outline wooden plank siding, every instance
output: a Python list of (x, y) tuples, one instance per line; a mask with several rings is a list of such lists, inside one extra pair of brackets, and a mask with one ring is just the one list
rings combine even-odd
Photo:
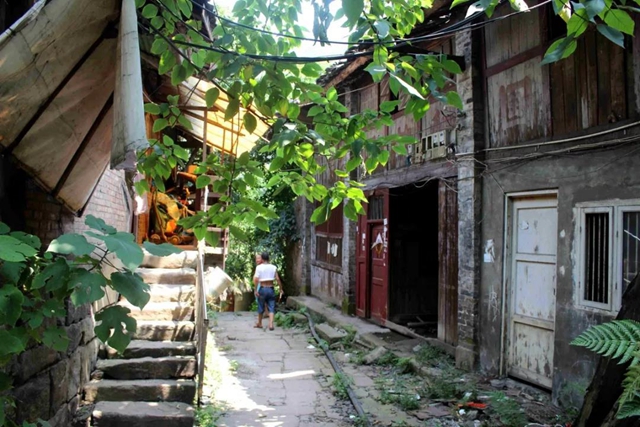
[[(498, 147), (514, 145), (533, 140), (559, 137), (597, 126), (605, 125), (629, 118), (629, 93), (627, 89), (627, 74), (629, 57), (622, 48), (616, 46), (592, 29), (580, 39), (575, 53), (565, 60), (549, 65), (540, 65), (544, 53), (561, 27), (566, 28), (564, 23), (555, 16), (548, 5), (534, 12), (518, 15), (488, 25), (484, 30), (484, 55), (487, 101), (487, 128), (489, 147)], [(506, 4), (497, 11), (498, 15), (512, 12)]]

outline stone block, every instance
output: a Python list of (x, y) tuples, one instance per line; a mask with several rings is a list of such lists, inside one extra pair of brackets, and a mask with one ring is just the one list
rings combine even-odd
[(92, 381), (85, 385), (85, 401), (89, 402), (108, 401), (175, 401), (189, 403), (193, 402), (196, 390), (196, 385), (194, 380), (164, 380), (104, 380)]
[(66, 396), (67, 400), (73, 399), (73, 397), (78, 395), (78, 394), (82, 388), (82, 351), (83, 350), (79, 349), (72, 355), (67, 366), (67, 370), (66, 374), (67, 378), (67, 383)]
[(387, 348), (381, 347), (377, 347), (365, 356), (364, 361), (364, 363), (369, 365), (374, 364), (388, 352)]
[(52, 408), (58, 408), (68, 401), (67, 389), (68, 391), (70, 380), (68, 374), (70, 359), (63, 359), (51, 368), (49, 372), (51, 377), (51, 382), (53, 385), (51, 392), (51, 396)]
[(105, 378), (124, 379), (150, 379), (173, 378), (191, 378), (196, 376), (196, 358), (191, 356), (178, 357), (164, 357), (158, 358), (150, 357), (146, 357), (135, 359), (116, 359), (102, 360), (98, 361), (96, 368), (104, 372)]
[(157, 426), (170, 427), (192, 427), (194, 423), (195, 412), (193, 407), (184, 403), (174, 402), (163, 402), (159, 403), (147, 402), (99, 402), (95, 407), (93, 413), (93, 427), (118, 427), (127, 425), (141, 427), (153, 427)]
[(20, 355), (18, 363), (15, 367), (16, 369), (15, 373), (16, 383), (19, 384), (26, 382), (28, 379), (56, 363), (59, 359), (58, 353), (55, 351), (43, 345), (39, 345), (27, 350)]
[(187, 321), (180, 322), (174, 321), (138, 321), (137, 329), (133, 339), (159, 341), (167, 340), (176, 341), (190, 341), (196, 326), (193, 322)]
[(91, 304), (86, 304), (76, 307), (70, 300), (66, 300), (66, 305), (67, 312), (66, 319), (66, 325), (70, 325), (74, 323), (80, 322), (86, 318), (91, 316)]
[(70, 355), (75, 352), (80, 345), (83, 337), (82, 336), (83, 334), (81, 322), (75, 323), (65, 327), (66, 332), (68, 339), (69, 337), (69, 342), (66, 354)]
[(321, 338), (326, 341), (330, 344), (332, 344), (339, 341), (347, 336), (347, 334), (332, 327), (325, 323), (315, 326), (316, 331)]
[(51, 383), (49, 372), (47, 372), (32, 379), (23, 385), (14, 389), (13, 394), (15, 398), (16, 412), (16, 417), (19, 425), (26, 420), (49, 419), (52, 415), (50, 409)]
[(66, 427), (70, 425), (71, 419), (71, 413), (67, 404), (65, 404), (60, 407), (56, 413), (49, 421), (51, 427)]
[(295, 325), (296, 324), (308, 325), (308, 320), (306, 316), (302, 314), (298, 313), (292, 313), (291, 316)]

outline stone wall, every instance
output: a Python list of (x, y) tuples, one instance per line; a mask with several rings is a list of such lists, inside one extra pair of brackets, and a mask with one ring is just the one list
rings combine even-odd
[[(7, 368), (14, 378), (14, 395), (16, 402), (14, 414), (17, 421), (42, 419), (48, 420), (53, 427), (66, 427), (72, 425), (72, 419), (80, 402), (83, 386), (89, 379), (96, 362), (99, 342), (94, 333), (93, 308), (89, 305), (75, 307), (69, 302), (67, 317), (50, 321), (64, 328), (70, 341), (67, 352), (56, 352), (42, 345), (33, 345), (12, 362)], [(21, 205), (24, 213), (22, 221), (24, 231), (39, 236), (45, 246), (60, 234), (85, 230), (84, 220), (88, 213), (101, 218), (121, 231), (130, 231), (131, 217), (131, 201), (127, 192), (123, 172), (107, 170), (102, 177), (82, 217), (77, 217), (44, 192), (32, 180), (26, 180), (22, 189), (24, 198), (17, 200), (6, 197), (2, 201), (14, 204), (14, 209)], [(111, 294), (100, 305), (116, 302), (117, 295)]]

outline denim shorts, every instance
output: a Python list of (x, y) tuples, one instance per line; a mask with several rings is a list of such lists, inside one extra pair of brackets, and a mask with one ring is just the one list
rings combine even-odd
[(275, 300), (276, 302), (274, 287), (267, 287), (261, 286), (259, 291), (258, 304), (258, 313), (262, 314), (265, 310), (265, 302), (270, 313), (275, 313)]

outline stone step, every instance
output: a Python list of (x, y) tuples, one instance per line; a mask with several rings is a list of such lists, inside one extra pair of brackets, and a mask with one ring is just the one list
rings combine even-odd
[(116, 350), (110, 347), (104, 348), (106, 357), (110, 359), (128, 359), (148, 357), (160, 357), (183, 356), (192, 356), (196, 354), (196, 345), (192, 342), (166, 341), (157, 341), (133, 340), (125, 350), (124, 355), (119, 355)]
[(141, 276), (145, 283), (150, 284), (196, 284), (196, 270), (192, 268), (169, 269), (165, 268), (139, 268), (135, 271)]
[(188, 321), (173, 321), (153, 320), (149, 321), (141, 320), (137, 320), (137, 329), (134, 335), (134, 340), (165, 341), (190, 341), (194, 335), (195, 327), (194, 322)]
[(120, 305), (127, 308), (131, 311), (131, 316), (137, 320), (154, 320), (177, 321), (187, 321), (192, 320), (194, 312), (194, 308), (191, 303), (170, 302), (148, 303), (142, 310), (125, 300), (118, 303)]
[(152, 255), (147, 251), (143, 249), (144, 255), (143, 261), (140, 267), (174, 269), (187, 268), (196, 268), (198, 252), (196, 251), (183, 251), (180, 253), (162, 257)]
[(193, 303), (195, 299), (195, 285), (163, 284), (151, 284), (150, 294), (151, 296), (150, 303), (165, 302), (186, 302)]
[(323, 323), (315, 326), (316, 331), (319, 336), (330, 344), (336, 343), (347, 336), (347, 334), (332, 327), (325, 323)]
[(92, 414), (92, 427), (154, 427), (158, 426), (167, 427), (193, 427), (195, 419), (195, 411), (192, 406), (184, 403), (172, 402), (99, 402), (95, 407)]
[(138, 379), (169, 379), (192, 378), (196, 376), (196, 358), (192, 356), (172, 356), (168, 357), (145, 357), (133, 359), (107, 359), (97, 360), (96, 369), (103, 372), (104, 378), (111, 379), (131, 380)]
[(86, 384), (84, 388), (84, 400), (89, 403), (105, 401), (116, 401), (177, 402), (192, 403), (194, 399), (196, 391), (196, 381), (183, 379), (179, 380), (154, 379), (152, 380), (94, 380)]

